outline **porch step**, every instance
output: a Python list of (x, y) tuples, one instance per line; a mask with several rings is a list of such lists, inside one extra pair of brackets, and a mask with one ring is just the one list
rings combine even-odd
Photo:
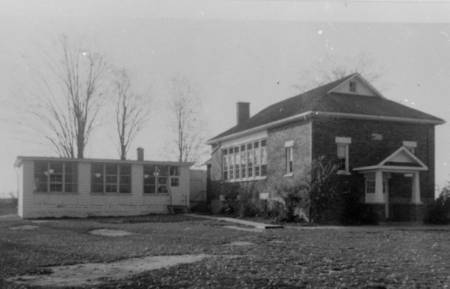
[(168, 210), (170, 214), (187, 213), (190, 211), (188, 207), (183, 205), (168, 205)]

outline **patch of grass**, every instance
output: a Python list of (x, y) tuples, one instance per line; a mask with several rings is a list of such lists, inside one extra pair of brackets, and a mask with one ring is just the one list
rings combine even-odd
[(0, 199), (0, 216), (2, 215), (17, 214), (17, 204), (16, 199)]
[[(110, 289), (115, 288), (316, 288), (370, 288), (375, 285), (390, 288), (441, 288), (449, 284), (450, 261), (450, 227), (443, 227), (439, 230), (407, 230), (403, 228), (363, 227), (344, 227), (337, 229), (316, 229), (290, 228), (253, 233), (222, 228), (230, 224), (201, 219), (175, 219), (182, 216), (148, 216), (125, 222), (107, 222), (116, 218), (56, 220), (40, 224), (38, 229), (31, 231), (11, 231), (8, 227), (31, 223), (26, 221), (0, 222), (0, 278), (35, 272), (45, 272), (45, 266), (94, 262), (108, 262), (131, 257), (165, 255), (192, 254), (236, 255), (240, 258), (208, 258), (202, 261), (143, 273), (128, 279), (103, 284), (92, 288)], [(88, 231), (95, 228), (105, 228), (129, 231), (135, 233), (130, 236), (113, 238), (89, 235)], [(254, 246), (228, 246), (233, 241), (252, 242)], [(15, 288), (12, 284), (0, 282), (0, 288)]]

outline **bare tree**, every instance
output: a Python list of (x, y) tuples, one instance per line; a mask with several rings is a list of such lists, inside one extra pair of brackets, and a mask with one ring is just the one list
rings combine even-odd
[(116, 128), (119, 146), (120, 159), (125, 161), (130, 145), (144, 125), (147, 120), (148, 110), (147, 101), (141, 96), (132, 92), (131, 87), (130, 79), (126, 71), (123, 69), (116, 72), (116, 76), (114, 80), (114, 90), (116, 98), (116, 108), (115, 112), (116, 122)]
[(201, 125), (202, 125), (199, 116), (200, 113), (199, 108), (200, 104), (198, 98), (195, 94), (190, 82), (185, 77), (176, 77), (171, 80), (171, 92), (170, 107), (173, 117), (173, 126), (176, 136), (175, 141), (178, 161), (198, 161), (198, 159), (202, 153), (202, 147), (204, 143), (203, 131)]
[(61, 57), (60, 61), (49, 60), (48, 65), (52, 76), (40, 75), (47, 92), (40, 99), (40, 108), (31, 112), (45, 128), (40, 131), (43, 135), (53, 146), (60, 156), (71, 158), (83, 158), (85, 149), (94, 126), (100, 106), (101, 86), (106, 70), (106, 63), (101, 55), (72, 47), (64, 35), (60, 40)]
[[(383, 73), (383, 69), (375, 65), (372, 57), (369, 54), (361, 53), (353, 58), (340, 58), (335, 56), (329, 55), (319, 59), (313, 64), (311, 69), (306, 69), (300, 73), (300, 79), (298, 83), (293, 86), (301, 91), (304, 91), (339, 79), (354, 73), (359, 73), (371, 83), (378, 82), (382, 79)], [(386, 85), (381, 85), (381, 89), (385, 88)]]

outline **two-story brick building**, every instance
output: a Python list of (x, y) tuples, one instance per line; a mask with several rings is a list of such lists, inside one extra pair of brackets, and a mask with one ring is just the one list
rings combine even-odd
[(338, 162), (339, 166), (337, 173), (357, 184), (361, 184), (361, 201), (375, 208), (383, 218), (394, 220), (408, 220), (420, 218), (420, 209), (434, 199), (435, 141), (435, 126), (445, 122), (441, 119), (387, 99), (359, 74), (353, 74), (343, 78), (274, 104), (250, 117), (249, 103), (237, 103), (237, 125), (209, 140), (212, 150), (212, 157), (210, 163), (210, 181), (241, 182), (256, 181), (263, 183), (273, 180), (287, 181), (302, 177), (309, 172), (312, 162), (322, 156)]

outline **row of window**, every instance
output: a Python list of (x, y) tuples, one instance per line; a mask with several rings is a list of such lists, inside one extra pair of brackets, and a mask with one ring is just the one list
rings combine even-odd
[(267, 157), (266, 140), (260, 140), (223, 149), (222, 152), (223, 162), (222, 160), (223, 168), (223, 180), (238, 180), (247, 179), (255, 177), (266, 176), (267, 174)]
[[(78, 192), (78, 170), (77, 163), (72, 162), (44, 161), (37, 161), (34, 166), (35, 188), (36, 192)], [(96, 163), (91, 165), (91, 192), (98, 193), (131, 193), (132, 176), (131, 175), (131, 165), (123, 164)], [(145, 165), (143, 171), (143, 190), (145, 194), (160, 193), (168, 193), (168, 187), (179, 187), (179, 168), (175, 166), (159, 165)]]

